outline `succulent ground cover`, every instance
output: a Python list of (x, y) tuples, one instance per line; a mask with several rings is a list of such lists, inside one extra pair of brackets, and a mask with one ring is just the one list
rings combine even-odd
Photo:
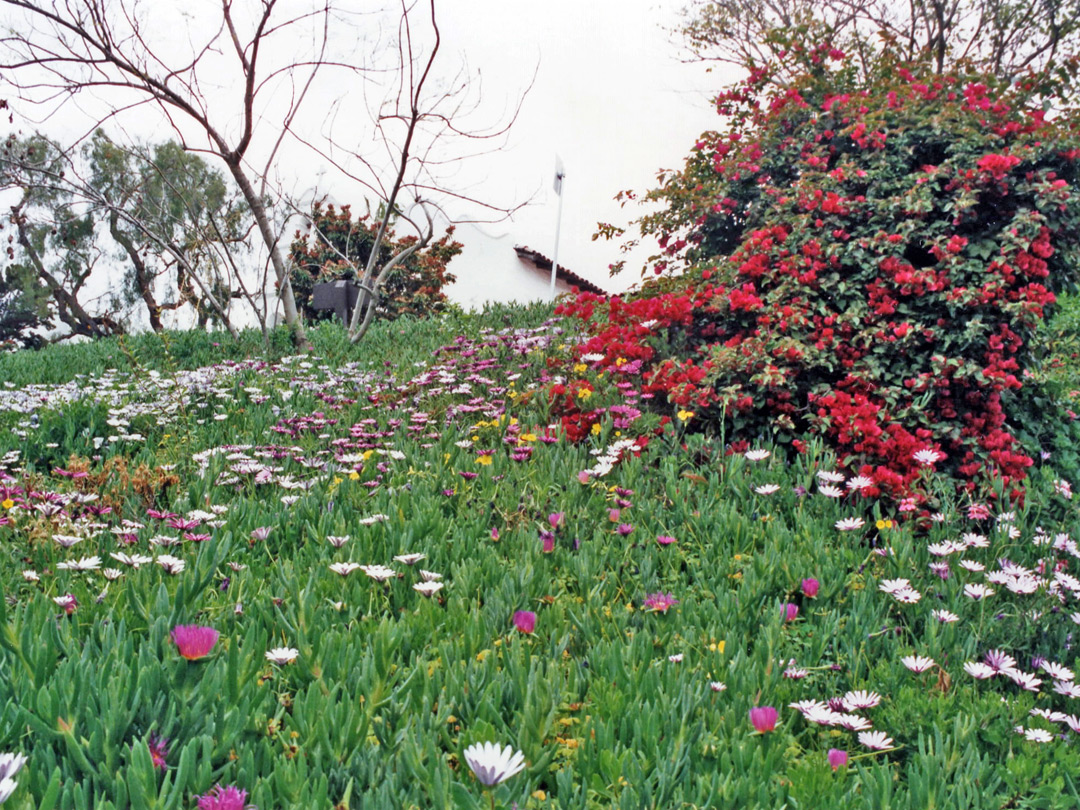
[[(925, 457), (911, 461), (933, 510), (879, 497), (812, 438), (791, 461), (753, 435), (695, 435), (690, 411), (672, 403), (668, 411), (613, 371), (580, 362), (575, 322), (535, 309), (382, 324), (355, 350), (330, 324), (316, 330), (316, 355), (261, 357), (190, 335), (163, 346), (155, 337), (0, 357), (0, 517), (0, 750), (27, 758), (2, 760), (7, 807), (152, 808), (508, 807), (528, 808), (687, 807), (1076, 807), (1080, 715), (1073, 644), (1080, 617), (1076, 513), (1065, 453), (1033, 460), (1023, 499), (957, 491)], [(1058, 366), (1052, 370), (1065, 397), (1072, 380)]]

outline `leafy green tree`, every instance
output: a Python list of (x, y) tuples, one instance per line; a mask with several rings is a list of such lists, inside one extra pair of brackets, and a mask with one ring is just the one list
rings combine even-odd
[(94, 221), (91, 209), (75, 196), (65, 181), (66, 169), (70, 164), (68, 156), (45, 138), (38, 136), (22, 139), (12, 136), (5, 142), (0, 160), (0, 185), (19, 194), (18, 199), (10, 208), (9, 221), (14, 232), (9, 238), (9, 267), (5, 274), (9, 280), (18, 279), (29, 300), (38, 295), (31, 292), (27, 281), (31, 276), (47, 290), (52, 300), (50, 307), (52, 314), (74, 334), (95, 337), (124, 333), (125, 328), (112, 311), (94, 313), (79, 299), (103, 254), (95, 239)]
[(866, 76), (885, 49), (906, 63), (925, 59), (938, 74), (961, 64), (1001, 77), (1032, 73), (1050, 74), (1072, 61), (1080, 38), (1080, 2), (1076, 0), (910, 0), (901, 4), (890, 0), (694, 0), (684, 11), (684, 23), (678, 32), (695, 58), (729, 63), (748, 68), (770, 65), (775, 79), (786, 80), (793, 78), (800, 60), (790, 59), (791, 43), (827, 37), (838, 49), (849, 52)]
[[(37, 284), (32, 271), (24, 266), (10, 265), (0, 275), (0, 345), (10, 345), (37, 348), (45, 342), (34, 330), (49, 327), (47, 296), (43, 287)], [(13, 255), (13, 249), (8, 255)]]
[[(251, 216), (221, 173), (209, 165), (201, 156), (185, 151), (180, 144), (170, 141), (150, 147), (131, 148), (118, 145), (99, 129), (83, 150), (89, 169), (86, 183), (97, 196), (103, 219), (126, 264), (121, 287), (129, 304), (141, 298), (146, 307), (152, 329), (162, 330), (161, 312), (191, 304), (197, 311), (199, 326), (228, 319), (214, 304), (248, 294), (234, 254), (248, 250), (247, 237), (251, 227)], [(175, 273), (175, 284), (166, 303), (158, 303), (155, 287), (157, 278)]]

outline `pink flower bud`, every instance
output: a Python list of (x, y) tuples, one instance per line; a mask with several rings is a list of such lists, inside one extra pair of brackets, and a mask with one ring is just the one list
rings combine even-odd
[(778, 719), (778, 712), (774, 707), (768, 706), (763, 707), (754, 707), (749, 710), (749, 714), (750, 720), (756, 731), (760, 733), (766, 733), (774, 730)]

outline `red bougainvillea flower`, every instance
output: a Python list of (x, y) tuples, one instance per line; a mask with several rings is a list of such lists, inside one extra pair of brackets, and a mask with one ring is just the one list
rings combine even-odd
[(181, 625), (174, 628), (171, 633), (172, 640), (176, 645), (181, 656), (189, 660), (198, 660), (208, 655), (215, 645), (219, 637), (219, 632), (211, 627), (195, 625)]
[(513, 622), (517, 630), (523, 633), (530, 634), (534, 632), (537, 616), (535, 612), (529, 611), (516, 611), (513, 616)]

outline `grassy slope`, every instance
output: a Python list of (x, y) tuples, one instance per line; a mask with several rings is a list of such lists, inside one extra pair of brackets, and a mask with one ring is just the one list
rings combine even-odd
[[(1045, 591), (1018, 596), (1001, 587), (986, 601), (964, 597), (963, 585), (985, 581), (954, 563), (960, 555), (994, 569), (1002, 557), (1033, 569), (1042, 557), (1072, 563), (1071, 555), (1032, 544), (1037, 532), (1074, 531), (1074, 507), (1052, 489), (1053, 467), (1037, 470), (1013, 539), (1006, 524), (966, 518), (966, 502), (940, 501), (947, 522), (917, 526), (869, 501), (816, 495), (815, 473), (830, 461), (812, 454), (792, 464), (725, 457), (720, 443), (679, 435), (655, 438), (639, 458), (628, 452), (606, 477), (583, 484), (578, 477), (611, 442), (651, 431), (656, 418), (646, 417), (617, 434), (612, 424), (583, 447), (539, 441), (548, 420), (543, 396), (528, 392), (552, 359), (566, 357), (562, 334), (546, 348), (484, 345), (484, 330), (539, 325), (550, 312), (540, 309), (381, 325), (358, 347), (347, 346), (339, 329), (314, 332), (319, 360), (247, 365), (225, 377), (192, 382), (190, 398), (174, 397), (152, 377), (242, 358), (250, 349), (195, 335), (136, 339), (0, 357), (0, 380), (55, 383), (118, 368), (120, 376), (79, 387), (123, 392), (112, 406), (85, 401), (37, 411), (38, 427), (24, 414), (0, 413), (0, 454), (18, 448), (26, 468), (10, 481), (12, 500), (33, 507), (45, 492), (94, 494), (113, 507), (99, 522), (139, 521), (131, 547), (109, 530), (65, 526), (37, 510), (14, 507), (0, 533), (5, 611), (0, 617), (0, 748), (30, 755), (12, 806), (36, 807), (53, 790), (61, 807), (189, 807), (216, 782), (245, 787), (258, 807), (486, 807), (462, 754), (472, 741), (496, 740), (523, 749), (530, 767), (494, 791), (499, 807), (608, 807), (1080, 807), (1073, 781), (1080, 763), (1074, 742), (1028, 743), (1013, 727), (1064, 728), (1027, 713), (1033, 707), (1074, 711), (1046, 678), (1039, 694), (1026, 692), (1004, 678), (972, 680), (962, 667), (995, 646), (1009, 651), (1027, 671), (1035, 654), (1072, 667), (1070, 609)], [(873, 753), (850, 730), (811, 724), (786, 706), (862, 689), (882, 695), (881, 705), (858, 712), (894, 740), (893, 751)], [(155, 548), (150, 537), (182, 534), (146, 514), (147, 503), (179, 513), (228, 507), (209, 540)], [(243, 444), (252, 464), (279, 468), (264, 485), (243, 471), (227, 484), (224, 453), (201, 475), (195, 453)], [(175, 624), (214, 626), (222, 637), (206, 661), (183, 661), (168, 636)], [(983, 533), (991, 546), (952, 553), (949, 579), (931, 575), (928, 543), (959, 539), (965, 531)], [(117, 551), (182, 558), (187, 568), (173, 577), (153, 563), (128, 569), (108, 556)], [(326, 462), (336, 439), (367, 458), (354, 478), (348, 461), (329, 474), (300, 462)], [(342, 578), (327, 567), (341, 561), (394, 566), (401, 576), (381, 586), (358, 570)], [(119, 579), (58, 569), (57, 564), (92, 554), (124, 571)], [(920, 602), (903, 605), (878, 590), (879, 581), (901, 576), (921, 592)], [(756, 736), (746, 716), (755, 704), (780, 708), (778, 729)], [(412, 590), (420, 568), (442, 573), (445, 588), (432, 600)], [(166, 772), (155, 769), (145, 742), (152, 731), (170, 739)], [(661, 591), (679, 600), (667, 613), (643, 611), (644, 598)], [(942, 666), (918, 676), (899, 662), (915, 651)], [(539, 614), (535, 634), (514, 632), (511, 616), (519, 609)], [(281, 645), (298, 649), (296, 663), (272, 666), (263, 653)], [(824, 758), (830, 747), (850, 751), (851, 765), (834, 773)], [(443, 381), (415, 382), (424, 365), (449, 362)], [(540, 537), (558, 512), (566, 514), (548, 554)], [(428, 555), (415, 569), (391, 560), (404, 551)], [(66, 616), (52, 599), (69, 592), (78, 609)], [(813, 600), (799, 593), (807, 576), (822, 582)], [(835, 521), (858, 516), (865, 526), (841, 533)], [(952, 609), (962, 620), (941, 625), (933, 609)], [(85, 537), (69, 550), (54, 541), (56, 533)], [(492, 418), (500, 399), (518, 425)], [(314, 482), (311, 489), (287, 489), (281, 478)], [(73, 479), (52, 471), (83, 467), (90, 475)], [(529, 461), (511, 459), (522, 444), (535, 448)], [(800, 609), (795, 621), (782, 620), (788, 601)], [(352, 538), (337, 550), (325, 538), (347, 534)], [(494, 450), (490, 466), (478, 462), (477, 450)], [(250, 538), (257, 527), (273, 527), (265, 541)]]

